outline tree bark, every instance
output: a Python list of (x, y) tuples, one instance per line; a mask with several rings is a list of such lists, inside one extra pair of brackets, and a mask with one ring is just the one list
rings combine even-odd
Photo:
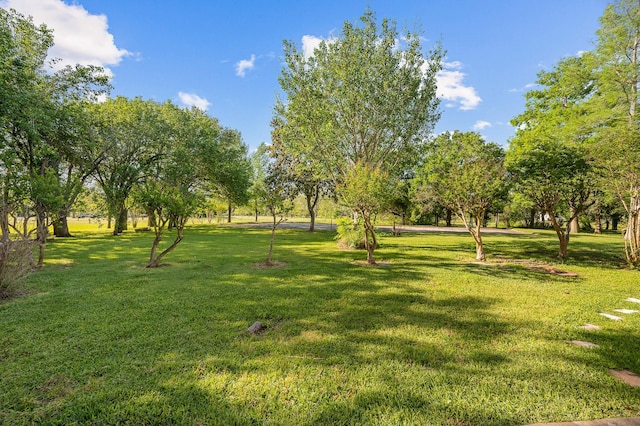
[(561, 259), (566, 259), (568, 256), (568, 246), (570, 238), (570, 227), (568, 223), (566, 231), (560, 226), (555, 217), (553, 210), (547, 211), (547, 212), (550, 217), (550, 221), (552, 226), (556, 233), (559, 240), (559, 252), (558, 257)]
[(449, 209), (447, 209), (446, 212), (446, 216), (445, 218), (447, 228), (452, 226), (452, 211)]
[(266, 261), (266, 265), (268, 266), (272, 266), (272, 254), (274, 245), (275, 237), (275, 233), (277, 225), (277, 221), (276, 216), (275, 214), (272, 215), (273, 219), (273, 220), (270, 238), (270, 244), (268, 253)]
[(9, 241), (10, 237), (9, 220), (8, 213), (4, 205), (0, 210), (0, 229), (1, 233), (0, 242), (5, 243)]
[(377, 245), (377, 241), (375, 235), (375, 231), (371, 222), (371, 218), (369, 212), (361, 211), (365, 233), (365, 248), (367, 252), (367, 263), (370, 265), (375, 265), (376, 263), (375, 259), (373, 255), (375, 249)]
[(305, 195), (307, 207), (308, 212), (310, 216), (310, 221), (309, 232), (315, 232), (315, 226), (316, 214), (315, 210), (319, 197), (319, 191), (315, 191), (315, 193), (306, 193)]
[(232, 206), (230, 201), (228, 204), (227, 218), (227, 222), (230, 223), (231, 223), (232, 215)]
[(628, 221), (624, 236), (625, 244), (625, 255), (629, 264), (636, 267), (640, 265), (640, 188), (633, 188), (630, 200), (628, 211)]
[(123, 232), (123, 231), (127, 230), (127, 222), (128, 212), (124, 204), (124, 199), (118, 205), (115, 213), (114, 222), (113, 235), (116, 236)]
[(60, 211), (57, 218), (53, 223), (53, 229), (55, 237), (61, 237), (65, 238), (68, 237), (72, 237), (69, 230), (68, 223), (68, 211)]
[(46, 247), (47, 238), (48, 234), (46, 218), (46, 214), (43, 208), (36, 206), (36, 241), (38, 245), (38, 260), (36, 266), (37, 268), (41, 268), (43, 266)]
[(602, 212), (599, 201), (595, 207), (594, 214), (594, 234), (601, 234), (602, 232)]
[(156, 236), (153, 243), (150, 258), (150, 263), (145, 267), (150, 268), (154, 268), (159, 266), (162, 259), (170, 252), (181, 242), (183, 238), (184, 224), (187, 220), (180, 220), (180, 222), (176, 227), (177, 231), (177, 235), (175, 239), (172, 244), (156, 256), (158, 246), (161, 240), (162, 232), (156, 231)]
[(580, 230), (579, 225), (579, 214), (577, 213), (575, 208), (571, 207), (570, 208), (570, 217), (572, 218), (570, 222), (570, 232), (573, 233), (579, 233)]

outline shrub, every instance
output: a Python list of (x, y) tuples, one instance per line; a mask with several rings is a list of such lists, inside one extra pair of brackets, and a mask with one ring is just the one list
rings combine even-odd
[(337, 240), (340, 247), (354, 249), (360, 249), (364, 248), (364, 227), (360, 224), (354, 223), (353, 219), (349, 217), (342, 217), (337, 219), (336, 224), (337, 234), (335, 238)]
[(19, 241), (8, 241), (0, 244), (0, 299), (11, 297), (15, 292), (16, 288), (15, 285), (29, 274), (33, 267), (33, 254), (29, 242), (21, 240)]

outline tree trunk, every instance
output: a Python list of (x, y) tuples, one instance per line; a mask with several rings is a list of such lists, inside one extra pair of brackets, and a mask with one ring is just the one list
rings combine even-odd
[(446, 216), (445, 218), (447, 228), (452, 226), (452, 211), (449, 209), (447, 209), (446, 212)]
[(55, 237), (72, 237), (69, 230), (68, 223), (68, 211), (64, 210), (59, 212), (57, 217), (53, 224), (53, 229)]
[(535, 220), (536, 210), (532, 208), (530, 211), (529, 225), (528, 227), (532, 229), (535, 228)]
[(561, 259), (566, 259), (568, 256), (568, 247), (570, 236), (570, 226), (568, 223), (566, 231), (559, 225), (552, 210), (547, 212), (550, 217), (550, 221), (552, 226), (556, 233), (559, 240), (559, 252), (558, 257)]
[(377, 243), (375, 235), (375, 231), (372, 224), (369, 212), (361, 211), (365, 233), (365, 248), (367, 251), (367, 263), (370, 265), (375, 265), (376, 263), (374, 256), (373, 256)]
[(579, 215), (574, 207), (570, 207), (570, 217), (572, 218), (570, 222), (570, 232), (573, 233), (579, 233), (580, 229), (579, 228)]
[(319, 191), (315, 194), (305, 194), (307, 209), (310, 216), (310, 221), (309, 232), (315, 232), (315, 226), (316, 214), (315, 209), (319, 196)]
[(156, 232), (156, 237), (153, 242), (149, 265), (145, 266), (148, 268), (154, 268), (159, 266), (162, 259), (170, 252), (182, 241), (183, 237), (184, 225), (186, 222), (186, 218), (184, 218), (179, 220), (179, 223), (176, 223), (177, 235), (175, 239), (172, 244), (156, 256), (157, 248), (161, 239), (162, 230)]
[(481, 233), (481, 228), (483, 224), (486, 211), (477, 211), (475, 215), (470, 215), (470, 217), (473, 217), (473, 226), (471, 226), (471, 222), (466, 220), (466, 216), (464, 211), (460, 210), (457, 212), (458, 216), (463, 222), (466, 228), (470, 233), (474, 239), (476, 247), (476, 260), (485, 261), (486, 259)]
[(114, 222), (113, 235), (116, 236), (123, 232), (123, 231), (127, 230), (127, 225), (128, 213), (127, 209), (124, 204), (124, 199), (117, 205), (117, 207), (114, 218)]
[(46, 214), (42, 208), (36, 207), (36, 241), (39, 247), (38, 254), (38, 260), (36, 265), (37, 269), (43, 267), (48, 233), (46, 219)]
[(231, 223), (232, 215), (232, 206), (230, 201), (228, 205), (227, 216), (227, 222), (230, 223)]
[(0, 243), (5, 243), (9, 241), (10, 237), (9, 220), (8, 213), (4, 205), (0, 210), (0, 228), (1, 234)]
[(475, 220), (475, 228), (472, 233), (476, 246), (476, 260), (485, 261), (486, 259), (481, 232), (481, 220), (478, 216)]
[(594, 233), (597, 234), (601, 234), (602, 232), (602, 212), (600, 207), (600, 203), (599, 203), (595, 206), (594, 215)]
[(624, 236), (625, 244), (625, 255), (628, 263), (632, 266), (640, 266), (640, 188), (637, 188), (632, 194), (630, 199), (628, 213), (628, 221)]
[(268, 266), (272, 266), (272, 255), (275, 238), (275, 233), (277, 225), (277, 220), (276, 215), (273, 211), (272, 213), (272, 217), (273, 219), (271, 232), (270, 239), (270, 244), (268, 253), (266, 261), (266, 265)]
[(616, 213), (615, 213), (611, 215), (611, 227), (612, 231), (617, 231), (620, 218), (620, 215)]

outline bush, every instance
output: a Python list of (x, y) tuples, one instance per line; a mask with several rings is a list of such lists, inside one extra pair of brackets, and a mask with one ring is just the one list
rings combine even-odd
[(0, 299), (11, 297), (16, 291), (15, 285), (29, 274), (33, 267), (33, 254), (29, 242), (20, 240), (21, 241), (9, 241), (4, 243), (0, 243)]
[(342, 217), (337, 219), (336, 224), (337, 234), (335, 238), (337, 240), (340, 247), (354, 249), (360, 249), (364, 248), (364, 228), (362, 225), (354, 223), (353, 219), (349, 217)]

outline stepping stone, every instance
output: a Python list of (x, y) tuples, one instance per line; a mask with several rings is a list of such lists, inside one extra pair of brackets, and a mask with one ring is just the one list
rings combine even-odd
[(596, 325), (590, 324), (584, 324), (586, 325), (579, 327), (589, 331), (594, 331), (601, 330), (601, 327)]
[(627, 299), (626, 300), (626, 301), (636, 303), (640, 303), (640, 299), (634, 298), (629, 298)]
[(640, 376), (637, 375), (627, 370), (618, 370), (610, 369), (609, 372), (615, 377), (623, 381), (629, 385), (633, 387), (640, 387)]
[(621, 317), (606, 313), (600, 313), (600, 315), (601, 315), (612, 320), (619, 321), (623, 319)]
[(640, 311), (636, 310), (628, 309), (616, 309), (613, 311), (625, 314), (631, 314), (640, 312)]
[(590, 342), (575, 340), (571, 340), (570, 343), (581, 347), (590, 348), (597, 348), (600, 346), (598, 345)]

